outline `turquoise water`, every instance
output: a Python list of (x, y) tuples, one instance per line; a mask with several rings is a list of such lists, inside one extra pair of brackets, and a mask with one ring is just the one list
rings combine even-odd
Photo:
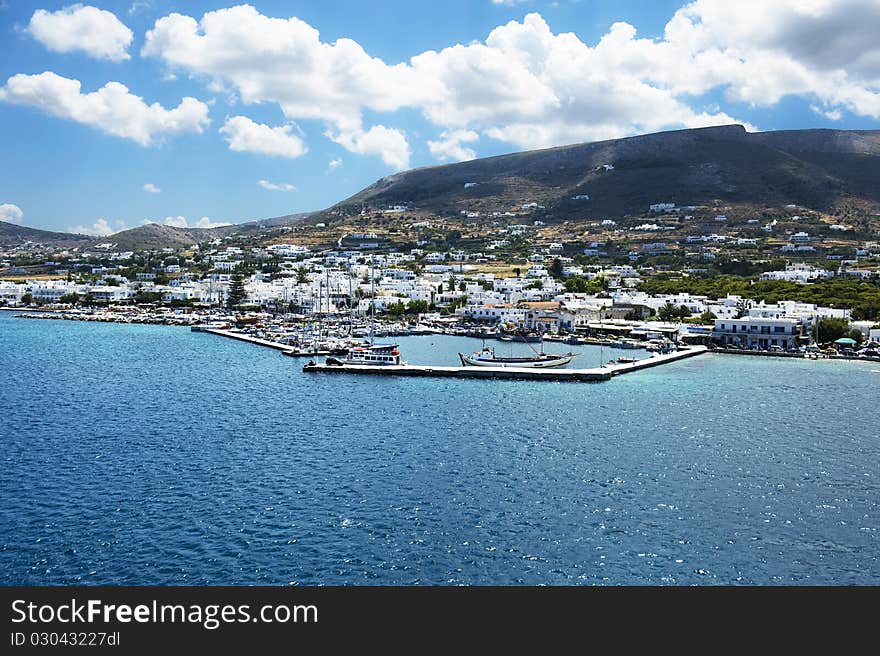
[[(302, 362), (271, 350), (182, 328), (25, 320), (0, 312), (0, 433), (3, 443), (0, 519), (0, 584), (709, 584), (880, 584), (880, 431), (878, 427), (880, 364), (706, 355), (594, 384), (345, 376), (300, 373)], [(478, 348), (480, 341), (443, 337), (399, 338), (406, 360), (453, 365), (456, 351)], [(580, 348), (579, 366), (590, 366), (599, 349)], [(605, 350), (605, 358), (633, 353)]]

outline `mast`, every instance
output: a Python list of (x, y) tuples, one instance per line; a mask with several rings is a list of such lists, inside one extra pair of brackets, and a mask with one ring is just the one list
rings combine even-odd
[(322, 302), (322, 284), (319, 278), (318, 280), (319, 284), (318, 297), (318, 306), (317, 304), (318, 311), (317, 316), (318, 322), (318, 326), (317, 335), (313, 335), (313, 340), (315, 355), (317, 358), (319, 347), (319, 343), (321, 335), (321, 324), (320, 313)]
[(370, 338), (370, 345), (374, 345), (375, 319), (375, 289), (374, 266), (374, 261), (372, 255), (370, 260), (371, 264), (371, 315)]
[(352, 334), (355, 315), (354, 312), (354, 308), (352, 288), (352, 279), (351, 262), (351, 258), (349, 255), (348, 262), (348, 269), (349, 277), (348, 275), (349, 291), (349, 298), (350, 316), (349, 335)]

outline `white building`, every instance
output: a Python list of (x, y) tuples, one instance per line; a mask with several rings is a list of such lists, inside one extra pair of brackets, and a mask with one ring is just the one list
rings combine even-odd
[(805, 337), (809, 334), (803, 332), (802, 322), (794, 318), (768, 318), (750, 316), (737, 319), (716, 319), (712, 333), (712, 339), (723, 346), (733, 346), (741, 348), (767, 350), (773, 347), (778, 347), (784, 350), (788, 350), (797, 346), (799, 337)]

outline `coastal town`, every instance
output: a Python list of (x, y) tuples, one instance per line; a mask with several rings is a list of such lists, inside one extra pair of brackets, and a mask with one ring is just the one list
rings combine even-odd
[[(298, 352), (336, 352), (352, 344), (352, 334), (364, 336), (367, 317), (378, 320), (379, 334), (415, 334), (429, 332), (490, 337), (503, 333), (539, 335), (551, 340), (604, 344), (623, 348), (699, 344), (722, 350), (807, 357), (877, 357), (880, 338), (880, 244), (871, 240), (840, 242), (847, 225), (814, 223), (825, 238), (796, 228), (806, 212), (791, 206), (785, 215), (762, 224), (745, 216), (732, 220), (707, 208), (660, 203), (651, 205), (643, 218), (608, 220), (550, 225), (535, 217), (537, 203), (466, 225), (419, 215), (406, 206), (381, 207), (329, 228), (321, 222), (269, 229), (255, 236), (233, 235), (177, 247), (123, 250), (111, 238), (86, 248), (61, 248), (30, 241), (6, 248), (0, 256), (0, 303), (31, 317), (199, 325), (225, 325)], [(644, 235), (660, 231), (672, 235), (663, 242)], [(716, 230), (698, 235), (707, 223)], [(317, 321), (325, 332), (318, 338)]]

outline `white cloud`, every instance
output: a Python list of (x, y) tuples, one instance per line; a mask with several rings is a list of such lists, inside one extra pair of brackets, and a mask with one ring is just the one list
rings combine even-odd
[(491, 0), (492, 4), (498, 6), (506, 6), (510, 7), (529, 1), (527, 0)]
[(109, 82), (97, 91), (85, 94), (81, 93), (81, 84), (78, 80), (65, 78), (50, 71), (35, 75), (17, 74), (8, 79), (6, 85), (0, 88), (0, 101), (35, 107), (51, 115), (89, 125), (109, 134), (130, 139), (146, 147), (166, 136), (189, 132), (200, 133), (209, 122), (207, 105), (191, 97), (185, 97), (177, 107), (169, 110), (156, 103), (148, 106), (141, 97), (131, 94), (126, 86), (117, 82)]
[(213, 222), (207, 217), (201, 217), (195, 224), (193, 227), (200, 228), (215, 228), (228, 226), (233, 224), (229, 222)]
[[(184, 216), (166, 216), (163, 222), (164, 225), (179, 228), (214, 228), (232, 225), (231, 223), (225, 222), (213, 222), (206, 216), (199, 219), (191, 225)], [(143, 225), (153, 224), (157, 222), (149, 220), (145, 220)]]
[(182, 228), (188, 228), (188, 223), (186, 218), (182, 216), (169, 216), (164, 219), (164, 225), (173, 227)]
[(127, 13), (130, 15), (136, 15), (142, 11), (152, 9), (152, 4), (150, 0), (135, 0), (130, 6)]
[(343, 162), (341, 158), (334, 158), (329, 162), (327, 172), (329, 173), (334, 171), (342, 166)]
[(236, 116), (227, 119), (225, 123), (220, 130), (229, 145), (230, 150), (241, 152), (249, 152), (291, 158), (298, 158), (307, 152), (307, 148), (301, 139), (296, 135), (291, 133), (293, 126), (288, 125), (273, 127), (257, 123), (244, 116)]
[(433, 141), (429, 140), (427, 144), (432, 155), (442, 161), (464, 161), (473, 159), (477, 156), (473, 149), (464, 147), (462, 144), (476, 141), (480, 138), (477, 133), (471, 130), (456, 130), (452, 131), (444, 131), (439, 141)]
[(388, 128), (382, 125), (375, 125), (365, 132), (358, 128), (335, 132), (328, 130), (325, 135), (351, 152), (361, 154), (370, 154), (379, 155), (385, 164), (397, 170), (409, 167), (410, 147), (403, 132), (396, 129)]
[(76, 4), (54, 12), (38, 9), (31, 18), (26, 31), (50, 50), (65, 53), (75, 51), (82, 51), (93, 57), (117, 62), (130, 59), (130, 55), (126, 51), (132, 40), (134, 33), (111, 12), (93, 7)]
[(99, 218), (92, 226), (88, 227), (81, 225), (68, 228), (67, 232), (95, 236), (108, 236), (118, 231), (112, 229), (107, 220), (103, 218)]
[(297, 187), (291, 184), (286, 183), (276, 184), (262, 179), (258, 181), (258, 185), (266, 190), (275, 191), (289, 192), (296, 191)]
[[(721, 0), (696, 0), (679, 9), (666, 25), (662, 39), (638, 38), (635, 26), (617, 22), (595, 44), (588, 44), (572, 33), (555, 33), (537, 12), (494, 28), (483, 41), (424, 52), (394, 66), (370, 55), (350, 38), (323, 43), (317, 30), (302, 20), (269, 18), (248, 5), (208, 12), (200, 20), (174, 13), (159, 19), (148, 33), (142, 54), (209, 80), (217, 89), (232, 90), (244, 104), (276, 103), (289, 120), (316, 119), (325, 122), (325, 135), (351, 152), (379, 154), (390, 167), (408, 166), (410, 147), (402, 131), (383, 125), (364, 126), (364, 116), (414, 108), (450, 136), (461, 130), (528, 148), (610, 138), (666, 129), (741, 122), (721, 109), (704, 107), (694, 98), (720, 90), (729, 101), (770, 106), (791, 95), (807, 98), (828, 113), (844, 110), (864, 116), (880, 117), (880, 44), (876, 27), (880, 22), (879, 0), (743, 0), (734, 4)], [(454, 159), (469, 155), (475, 150), (448, 136), (432, 143), (435, 157)]]
[(23, 216), (23, 212), (16, 204), (3, 203), (5, 204), (0, 204), (0, 221), (17, 224), (21, 224), (24, 223)]
[(143, 185), (143, 190), (149, 193), (153, 194), (157, 194), (161, 193), (161, 189), (152, 183), (147, 183)]

